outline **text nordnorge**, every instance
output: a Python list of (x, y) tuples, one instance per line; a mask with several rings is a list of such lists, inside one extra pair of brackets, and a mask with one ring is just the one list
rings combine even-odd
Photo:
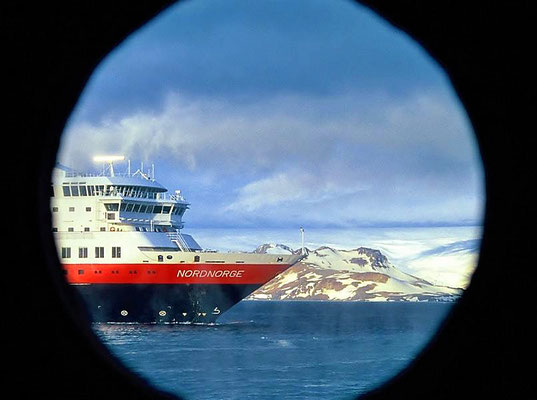
[(242, 270), (215, 270), (217, 271), (209, 270), (177, 270), (177, 278), (183, 277), (188, 278), (192, 277), (195, 278), (213, 277), (218, 278), (222, 277), (237, 278), (243, 278), (242, 274), (246, 271)]

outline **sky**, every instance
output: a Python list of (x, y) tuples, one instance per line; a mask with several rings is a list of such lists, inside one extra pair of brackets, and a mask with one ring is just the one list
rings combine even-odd
[[(156, 179), (172, 191), (180, 188), (192, 207), (184, 217), (187, 228), (298, 228), (350, 228), (364, 226), (468, 226), (481, 224), (485, 200), (482, 163), (469, 120), (444, 71), (416, 42), (364, 7), (345, 0), (276, 1), (224, 0), (189, 0), (175, 4), (125, 40), (94, 71), (64, 131), (58, 162), (79, 170), (100, 170), (91, 160), (94, 154), (123, 154), (134, 166), (155, 164)], [(116, 170), (126, 170), (126, 163), (116, 165)]]

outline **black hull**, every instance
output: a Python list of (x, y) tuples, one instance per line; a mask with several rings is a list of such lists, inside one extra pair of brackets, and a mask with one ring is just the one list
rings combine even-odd
[(92, 322), (156, 323), (214, 323), (219, 316), (261, 286), (257, 284), (241, 285), (163, 284), (90, 284), (88, 285), (74, 285), (86, 304)]

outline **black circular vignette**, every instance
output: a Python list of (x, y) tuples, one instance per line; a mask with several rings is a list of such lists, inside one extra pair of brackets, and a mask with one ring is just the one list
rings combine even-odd
[[(470, 118), (479, 144), (485, 168), (487, 197), (484, 234), (478, 266), (468, 289), (431, 342), (409, 367), (387, 383), (363, 397), (369, 399), (442, 399), (477, 396), (485, 398), (530, 398), (535, 385), (529, 356), (535, 345), (529, 338), (531, 329), (527, 326), (535, 311), (532, 299), (536, 284), (530, 242), (534, 235), (535, 210), (530, 204), (533, 183), (530, 156), (534, 150), (530, 144), (535, 106), (534, 66), (530, 64), (535, 34), (535, 13), (529, 2), (463, 3), (443, 1), (379, 1), (361, 2), (410, 35), (428, 51), (446, 71)], [(94, 67), (122, 40), (173, 2), (111, 2), (97, 1), (65, 5), (22, 2), (2, 5), (5, 74), (8, 124), (4, 132), (4, 152), (12, 159), (6, 162), (5, 197), (9, 210), (4, 222), (7, 238), (7, 260), (2, 265), (6, 316), (2, 327), (9, 337), (4, 339), (8, 376), (3, 390), (20, 398), (51, 396), (56, 399), (105, 398), (124, 399), (177, 398), (152, 388), (121, 365), (94, 336), (76, 297), (62, 277), (52, 237), (48, 201), (50, 178), (63, 128)]]

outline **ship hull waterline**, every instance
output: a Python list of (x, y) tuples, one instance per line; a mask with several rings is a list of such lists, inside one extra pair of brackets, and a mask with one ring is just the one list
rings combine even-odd
[(84, 302), (91, 321), (97, 323), (213, 323), (226, 311), (277, 275), (287, 269), (290, 265), (275, 264), (269, 265), (214, 265), (129, 264), (68, 264), (63, 266), (68, 281), (79, 294)]
[(256, 284), (235, 285), (231, 284), (77, 284), (73, 286), (81, 296), (85, 303), (92, 322), (99, 323), (214, 323), (219, 316), (253, 292), (262, 285)]

